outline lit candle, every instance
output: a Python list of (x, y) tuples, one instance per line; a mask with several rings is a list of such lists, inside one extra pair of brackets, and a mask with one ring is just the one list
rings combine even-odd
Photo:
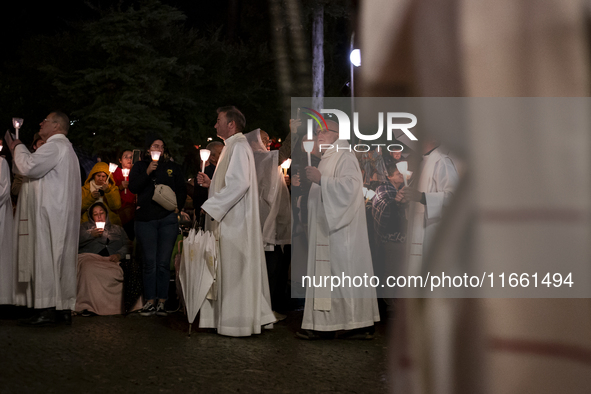
[(114, 163), (109, 163), (109, 171), (112, 173), (114, 173), (118, 166)]
[(161, 152), (157, 151), (151, 151), (151, 157), (153, 161), (158, 161), (160, 156), (161, 156)]
[(283, 170), (284, 175), (287, 175), (287, 169), (290, 167), (292, 159), (288, 158), (281, 164), (281, 167)]
[(304, 150), (307, 152), (308, 164), (308, 166), (311, 166), (311, 152), (312, 152), (314, 148), (314, 144), (315, 144), (313, 140), (305, 140), (307, 141), (303, 141)]
[(407, 181), (408, 175), (408, 162), (404, 161), (402, 161), (397, 163), (396, 164), (397, 168), (402, 175), (403, 175), (405, 186), (406, 188), (408, 185), (408, 179)]
[[(124, 168), (123, 167), (122, 172), (124, 176), (124, 180), (126, 181), (128, 180), (127, 178), (129, 174), (130, 170), (131, 169)], [(127, 193), (127, 187), (124, 192), (126, 195)]]
[(105, 222), (96, 222), (95, 225), (96, 223), (96, 228), (99, 229), (100, 229), (104, 230), (105, 224)]
[(204, 172), (205, 164), (205, 162), (209, 159), (211, 151), (207, 149), (201, 149), (200, 151), (200, 155), (202, 162), (202, 171), (200, 172)]
[[(207, 149), (201, 149), (200, 152), (200, 157), (202, 161), (202, 171), (200, 172), (204, 173), (205, 164), (208, 159), (209, 159), (211, 151)], [(202, 184), (199, 185), (202, 186)]]
[(21, 118), (12, 118), (13, 126), (15, 128), (16, 132), (16, 139), (19, 139), (19, 130), (20, 128), (23, 124), (24, 120)]

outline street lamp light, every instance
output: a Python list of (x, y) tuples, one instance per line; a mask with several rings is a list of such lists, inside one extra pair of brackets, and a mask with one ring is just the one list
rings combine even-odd
[(354, 118), (355, 105), (354, 98), (355, 97), (354, 90), (354, 66), (358, 68), (361, 64), (361, 57), (359, 49), (354, 49), (354, 44), (355, 32), (353, 32), (351, 36), (350, 47), (350, 57), (349, 57), (351, 65), (350, 64), (351, 83), (350, 81), (351, 97), (351, 116), (353, 120)]
[(361, 59), (360, 50), (358, 49), (353, 49), (350, 54), (350, 61), (355, 67), (359, 67), (361, 64)]

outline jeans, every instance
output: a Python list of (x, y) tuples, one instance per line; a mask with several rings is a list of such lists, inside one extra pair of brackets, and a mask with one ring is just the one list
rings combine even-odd
[(168, 290), (170, 278), (170, 260), (179, 229), (177, 216), (174, 212), (162, 219), (144, 222), (140, 221), (135, 221), (135, 231), (137, 240), (141, 245), (143, 257), (143, 273), (144, 295), (146, 301), (157, 299), (167, 300), (168, 296)]

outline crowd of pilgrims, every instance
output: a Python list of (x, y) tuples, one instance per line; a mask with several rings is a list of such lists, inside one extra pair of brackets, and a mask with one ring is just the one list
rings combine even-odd
[[(140, 155), (130, 148), (120, 152), (117, 165), (110, 165), (97, 157), (79, 156), (81, 175), (80, 225), (77, 276), (76, 314), (84, 316), (125, 314), (135, 312), (143, 316), (165, 316), (172, 311), (182, 309), (178, 272), (182, 249), (179, 243), (190, 227), (203, 226), (204, 216), (200, 208), (207, 199), (209, 183), (198, 184), (196, 179), (186, 179), (182, 169), (170, 155), (163, 138), (157, 135), (148, 135)], [(380, 273), (376, 259), (394, 255), (402, 259), (406, 228), (405, 206), (396, 200), (396, 195), (404, 186), (404, 179), (395, 164), (404, 159), (401, 152), (373, 150), (356, 154), (363, 179), (364, 191), (374, 190), (365, 201), (367, 225), (376, 274)], [(282, 186), (286, 191), (280, 199), (279, 218), (273, 225), (275, 238), (264, 245), (272, 308), (277, 320), (285, 319), (284, 313), (298, 304), (290, 298), (289, 282), (300, 283), (298, 279), (290, 280), (291, 234), (295, 238), (307, 232), (307, 200), (311, 184), (301, 164), (293, 166), (283, 173)], [(282, 145), (259, 128), (245, 135), (254, 153), (278, 150), (274, 164), (270, 167), (257, 162), (257, 175), (261, 216), (268, 215), (271, 202), (267, 202), (263, 194), (268, 191), (277, 166), (282, 164), (292, 155), (291, 138), (300, 146), (303, 136), (300, 120), (291, 119), (289, 132)], [(177, 208), (174, 219), (168, 220), (171, 211), (151, 202), (155, 184), (168, 185), (176, 195)], [(193, 173), (204, 172), (208, 181), (212, 178), (225, 144), (214, 140), (205, 147), (212, 153), (203, 164), (196, 153), (198, 167)], [(12, 176), (10, 188), (3, 184), (0, 190), (10, 193), (11, 199), (2, 198), (2, 204), (11, 204), (15, 211), (24, 178), (16, 173)], [(317, 168), (322, 156), (317, 141), (311, 155), (311, 165)], [(37, 133), (29, 149), (32, 153), (46, 142)], [(296, 146), (293, 154), (302, 156), (300, 163), (305, 163), (304, 147)], [(265, 240), (265, 222), (261, 220), (262, 232)], [(153, 160), (153, 152), (160, 152), (158, 160)]]

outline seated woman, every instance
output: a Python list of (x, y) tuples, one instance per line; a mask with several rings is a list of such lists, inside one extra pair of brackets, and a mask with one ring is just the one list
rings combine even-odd
[(108, 216), (112, 224), (121, 226), (122, 224), (120, 219), (116, 212), (121, 208), (121, 200), (118, 187), (116, 185), (114, 180), (109, 171), (109, 165), (104, 162), (97, 162), (94, 166), (82, 187), (82, 199), (81, 210), (82, 216), (81, 223), (86, 223), (89, 219), (89, 215), (88, 210), (90, 206), (97, 202), (101, 202), (106, 206), (107, 210)]
[[(77, 297), (75, 310), (85, 315), (89, 312), (100, 315), (124, 314), (123, 299), (123, 287), (124, 273), (118, 262), (130, 251), (130, 242), (122, 227), (111, 223), (107, 213), (107, 208), (103, 203), (99, 202), (92, 205), (89, 209), (89, 221), (81, 224), (79, 240), (78, 270), (77, 279)], [(96, 222), (105, 222), (104, 229), (97, 228)], [(141, 308), (141, 300), (138, 300), (138, 308)]]

